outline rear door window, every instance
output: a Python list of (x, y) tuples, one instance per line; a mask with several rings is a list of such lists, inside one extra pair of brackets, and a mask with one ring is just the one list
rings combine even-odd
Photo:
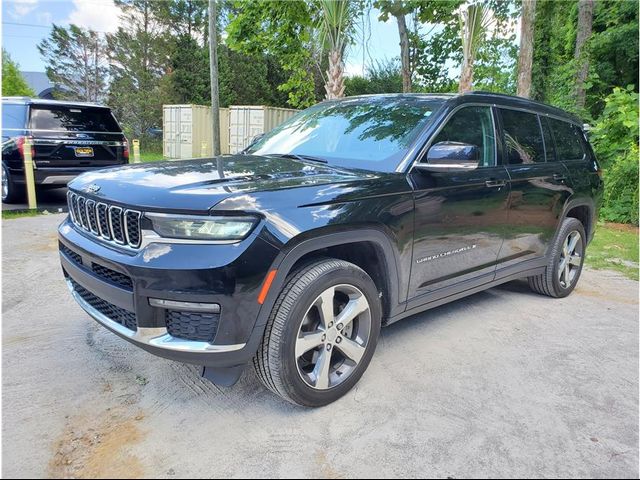
[(536, 114), (521, 111), (505, 109), (500, 109), (503, 127), (504, 143), (506, 148), (508, 164), (528, 164), (541, 162), (545, 162), (545, 154), (541, 128)]
[(32, 106), (31, 113), (30, 125), (33, 130), (39, 130), (81, 132), (122, 132), (110, 110), (105, 108), (85, 107)]
[(26, 120), (26, 105), (14, 104), (2, 104), (2, 129), (15, 130), (22, 130), (25, 128)]
[(585, 155), (580, 137), (581, 135), (577, 127), (570, 123), (555, 119), (549, 118), (549, 123), (555, 139), (556, 151), (557, 149), (558, 160), (576, 160), (583, 159)]

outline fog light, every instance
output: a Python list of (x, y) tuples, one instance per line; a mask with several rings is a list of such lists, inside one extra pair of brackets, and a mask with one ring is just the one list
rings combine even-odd
[(216, 303), (209, 303), (189, 302), (177, 301), (153, 298), (149, 298), (149, 302), (150, 306), (160, 308), (178, 310), (196, 312), (201, 312), (220, 313), (220, 305)]

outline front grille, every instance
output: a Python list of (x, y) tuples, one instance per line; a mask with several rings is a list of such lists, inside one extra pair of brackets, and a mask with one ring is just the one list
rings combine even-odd
[(166, 310), (165, 316), (168, 333), (174, 337), (186, 340), (206, 342), (212, 343), (216, 335), (219, 323), (220, 314), (190, 312), (170, 310)]
[(95, 236), (118, 244), (135, 248), (139, 248), (141, 243), (141, 211), (127, 209), (86, 198), (74, 192), (68, 192), (67, 198), (71, 219), (76, 226)]
[(60, 251), (61, 251), (77, 264), (82, 265), (82, 259), (81, 255), (75, 252), (62, 243), (59, 244)]
[(84, 288), (72, 279), (69, 278), (75, 292), (86, 302), (96, 310), (112, 320), (133, 331), (137, 331), (137, 322), (135, 313), (114, 305), (98, 297)]
[(128, 276), (124, 274), (111, 269), (100, 264), (92, 263), (92, 271), (98, 276), (110, 282), (119, 286), (127, 289), (132, 290), (133, 286), (132, 279)]

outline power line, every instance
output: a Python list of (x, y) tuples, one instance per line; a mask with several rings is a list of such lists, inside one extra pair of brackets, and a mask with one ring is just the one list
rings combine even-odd
[[(5, 21), (2, 22), (3, 25), (7, 25), (25, 27), (40, 28), (50, 30), (52, 29), (52, 26), (34, 24), (24, 23)], [(106, 34), (110, 32), (101, 31), (99, 30), (89, 29), (97, 33)]]
[(49, 29), (51, 28), (50, 26), (33, 24), (21, 23), (15, 22), (3, 21), (2, 24), (7, 25), (23, 26), (28, 27), (32, 27)]

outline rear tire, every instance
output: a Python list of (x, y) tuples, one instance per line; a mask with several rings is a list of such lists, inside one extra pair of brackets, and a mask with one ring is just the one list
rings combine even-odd
[(24, 199), (24, 189), (15, 183), (12, 176), (9, 172), (5, 165), (3, 163), (2, 168), (2, 203), (18, 203)]
[(358, 381), (368, 366), (375, 350), (380, 330), (382, 312), (377, 288), (367, 273), (355, 265), (345, 261), (334, 259), (323, 259), (312, 263), (298, 270), (291, 275), (279, 295), (269, 318), (262, 343), (254, 359), (254, 366), (259, 378), (266, 387), (289, 402), (302, 406), (319, 407), (332, 403), (347, 393)]
[(569, 295), (575, 288), (581, 275), (586, 249), (586, 236), (584, 228), (580, 221), (569, 216), (563, 221), (555, 241), (549, 253), (549, 259), (544, 273), (528, 278), (530, 288), (537, 293), (555, 298), (563, 298)]

